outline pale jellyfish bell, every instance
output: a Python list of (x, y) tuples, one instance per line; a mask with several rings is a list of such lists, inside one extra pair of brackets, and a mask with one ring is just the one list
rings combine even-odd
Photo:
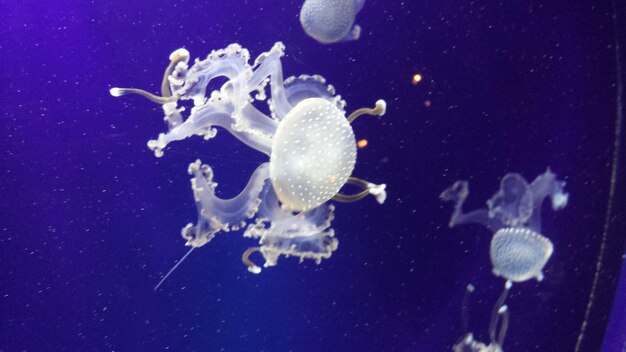
[(305, 0), (300, 11), (300, 21), (303, 28), (308, 35), (321, 43), (327, 44), (336, 42), (356, 40), (360, 37), (361, 30), (360, 26), (354, 24), (356, 16), (363, 6), (365, 0)]
[(554, 249), (550, 240), (541, 234), (541, 207), (544, 199), (550, 197), (553, 210), (559, 210), (566, 207), (569, 195), (564, 192), (565, 182), (556, 179), (556, 175), (548, 169), (544, 174), (540, 175), (530, 184), (520, 175), (515, 173), (510, 173), (504, 176), (501, 182), (500, 189), (492, 198), (487, 201), (488, 209), (480, 209), (464, 213), (462, 207), (469, 193), (468, 181), (458, 181), (440, 195), (441, 200), (453, 202), (455, 207), (449, 225), (453, 227), (460, 224), (475, 223), (482, 224), (495, 233), (490, 243), (490, 257), (493, 267), (493, 274), (514, 282), (522, 282), (534, 278), (540, 282), (543, 278), (543, 268), (552, 254)]
[[(356, 140), (350, 123), (359, 116), (366, 114), (382, 116), (387, 107), (383, 100), (378, 100), (374, 108), (361, 108), (346, 117), (344, 109), (345, 103), (331, 85), (326, 85), (324, 77), (303, 75), (283, 80), (281, 61), (284, 51), (283, 43), (276, 43), (270, 51), (262, 54), (250, 65), (248, 51), (235, 43), (222, 50), (214, 51), (204, 60), (196, 60), (193, 66), (188, 67), (189, 53), (183, 48), (172, 53), (161, 86), (161, 97), (135, 88), (112, 88), (110, 92), (114, 97), (131, 93), (138, 94), (162, 105), (169, 130), (147, 144), (160, 157), (169, 143), (197, 135), (210, 139), (216, 135), (216, 127), (224, 128), (243, 143), (269, 156), (269, 161), (258, 167), (241, 193), (232, 199), (221, 199), (215, 195), (216, 185), (212, 168), (198, 160), (190, 165), (188, 169), (198, 212), (198, 224), (188, 224), (182, 231), (182, 236), (192, 248), (163, 279), (160, 284), (193, 249), (205, 245), (219, 232), (233, 231), (245, 228), (244, 237), (256, 239), (260, 245), (245, 250), (241, 258), (251, 272), (258, 273), (262, 270), (248, 258), (254, 252), (262, 253), (265, 267), (276, 265), (279, 256), (295, 256), (301, 260), (312, 259), (317, 262), (330, 257), (339, 244), (330, 226), (334, 208), (328, 201), (353, 202), (371, 195), (382, 205), (386, 197), (385, 185), (372, 183), (351, 176), (356, 162)], [(208, 91), (207, 86), (211, 80), (222, 75), (228, 79), (219, 90)], [(192, 100), (194, 105), (187, 117), (182, 116), (185, 108), (179, 106), (180, 100)], [(346, 183), (362, 189), (357, 194), (344, 194), (339, 191)], [(267, 100), (269, 114), (262, 112), (255, 103)], [(266, 87), (269, 83), (271, 98), (267, 99)]]

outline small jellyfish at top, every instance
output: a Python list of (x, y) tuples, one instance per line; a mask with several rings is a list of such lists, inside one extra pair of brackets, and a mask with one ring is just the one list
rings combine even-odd
[[(270, 51), (260, 54), (251, 66), (249, 62), (249, 51), (236, 44), (213, 52), (204, 60), (198, 60), (189, 68), (189, 53), (184, 49), (175, 50), (170, 56), (171, 61), (164, 74), (160, 96), (136, 88), (111, 88), (111, 95), (138, 94), (162, 105), (169, 130), (147, 144), (159, 158), (170, 143), (198, 135), (207, 140), (215, 138), (218, 126), (224, 129), (244, 144), (266, 155), (270, 160), (259, 165), (240, 194), (230, 200), (217, 197), (214, 169), (198, 160), (190, 164), (188, 169), (199, 220), (182, 228), (182, 236), (191, 249), (163, 278), (162, 282), (191, 251), (208, 243), (219, 233), (245, 229), (243, 236), (259, 243), (243, 252), (242, 260), (250, 272), (259, 273), (262, 269), (249, 258), (256, 251), (265, 259), (264, 267), (275, 266), (280, 256), (315, 260), (318, 264), (337, 250), (338, 242), (330, 226), (333, 219), (334, 206), (330, 202), (354, 202), (371, 195), (382, 205), (386, 197), (385, 185), (372, 183), (352, 176), (356, 161), (356, 139), (350, 123), (362, 115), (383, 116), (387, 104), (382, 100), (377, 101), (374, 108), (359, 108), (347, 117), (344, 108), (346, 104), (330, 85), (319, 75), (283, 78), (281, 58), (284, 54), (284, 45), (278, 41)], [(228, 80), (217, 91), (206, 88), (215, 77), (224, 77)], [(345, 194), (340, 191), (346, 183), (360, 189), (357, 193)], [(179, 105), (182, 100), (192, 100), (193, 106), (187, 115), (185, 107)], [(267, 96), (268, 85), (271, 98)]]
[[(505, 339), (509, 324), (509, 310), (508, 306), (504, 304), (510, 289), (512, 285), (510, 281), (507, 281), (503, 291), (494, 305), (492, 310), (488, 332), (489, 334), (490, 342), (488, 345), (477, 340), (472, 332), (465, 333), (457, 342), (453, 347), (453, 352), (502, 352)], [(469, 313), (469, 299), (475, 288), (471, 283), (466, 287), (466, 291), (463, 300), (461, 311), (463, 331), (469, 331), (468, 327)]]
[(569, 195), (564, 192), (565, 182), (557, 179), (555, 174), (548, 169), (545, 173), (540, 175), (530, 184), (519, 174), (515, 173), (506, 174), (501, 180), (500, 189), (492, 198), (487, 201), (487, 209), (480, 209), (464, 213), (462, 207), (469, 193), (468, 181), (457, 181), (440, 195), (441, 200), (453, 202), (455, 207), (449, 223), (450, 228), (462, 224), (475, 223), (482, 224), (494, 233), (490, 246), (490, 257), (493, 267), (493, 274), (514, 282), (522, 282), (534, 278), (540, 282), (543, 278), (543, 268), (553, 253), (553, 243), (541, 233), (541, 209), (544, 199), (550, 198), (553, 211), (563, 209), (567, 204)]
[(358, 13), (363, 7), (365, 0), (305, 0), (300, 11), (300, 21), (303, 28), (308, 35), (321, 43), (326, 44), (360, 39), (361, 27), (354, 24), (355, 18)]

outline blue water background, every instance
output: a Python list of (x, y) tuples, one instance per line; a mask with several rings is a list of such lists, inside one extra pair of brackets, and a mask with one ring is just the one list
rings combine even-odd
[[(356, 21), (364, 28), (360, 41), (325, 46), (304, 35), (297, 17), (301, 1), (25, 1), (0, 3), (0, 134), (0, 351), (448, 351), (462, 334), (459, 307), (467, 283), (478, 287), (471, 302), (470, 327), (484, 342), (490, 311), (504, 283), (492, 275), (488, 255), (490, 232), (478, 226), (447, 228), (452, 205), (439, 203), (438, 194), (459, 178), (471, 181), (467, 209), (479, 207), (496, 191), (501, 175), (518, 171), (530, 181), (549, 167), (567, 183), (571, 203), (560, 213), (544, 208), (543, 233), (555, 243), (555, 253), (545, 269), (545, 281), (515, 285), (507, 302), (512, 316), (505, 351), (570, 351), (574, 348), (591, 286), (605, 220), (613, 155), (616, 104), (615, 35), (610, 1), (480, 3), (461, 1), (368, 1)], [(186, 251), (179, 229), (197, 218), (186, 167), (198, 157), (214, 167), (221, 196), (237, 195), (263, 157), (222, 131), (208, 143), (196, 138), (174, 144), (157, 160), (145, 143), (166, 130), (160, 106), (139, 97), (112, 98), (107, 91), (114, 86), (133, 86), (157, 92), (170, 52), (182, 46), (195, 58), (235, 42), (249, 49), (253, 58), (278, 41), (285, 43), (284, 75), (322, 74), (346, 100), (348, 112), (385, 98), (389, 109), (384, 117), (363, 117), (354, 123), (355, 134), (370, 143), (359, 151), (355, 176), (387, 184), (388, 200), (382, 207), (370, 198), (354, 204), (338, 204), (333, 224), (340, 248), (320, 265), (284, 258), (260, 275), (249, 274), (239, 259), (243, 250), (255, 244), (237, 233), (220, 234), (214, 241), (194, 253), (156, 293), (151, 289)], [(603, 278), (585, 344), (585, 351), (599, 350), (608, 317), (624, 242), (623, 234), (609, 238)], [(421, 73), (423, 81), (413, 86), (411, 76)]]

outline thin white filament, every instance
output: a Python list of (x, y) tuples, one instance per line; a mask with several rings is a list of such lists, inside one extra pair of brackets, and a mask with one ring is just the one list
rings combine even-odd
[(191, 253), (196, 247), (192, 247), (167, 273), (159, 282), (154, 288), (155, 292), (166, 280), (178, 267)]

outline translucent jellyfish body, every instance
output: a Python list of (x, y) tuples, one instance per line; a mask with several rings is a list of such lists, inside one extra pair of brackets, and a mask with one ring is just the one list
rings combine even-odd
[[(198, 160), (189, 166), (192, 188), (198, 211), (198, 223), (186, 225), (181, 234), (191, 248), (201, 247), (212, 240), (217, 233), (244, 229), (244, 237), (255, 239), (259, 244), (243, 252), (242, 259), (251, 272), (258, 273), (262, 269), (250, 260), (249, 256), (256, 251), (264, 257), (266, 267), (275, 265), (280, 255), (320, 261), (331, 256), (338, 244), (330, 227), (334, 208), (328, 201), (352, 202), (372, 194), (381, 204), (385, 198), (385, 184), (377, 185), (351, 176), (356, 160), (356, 141), (350, 123), (361, 114), (384, 115), (386, 102), (379, 100), (374, 108), (359, 109), (346, 118), (344, 109), (345, 103), (331, 85), (326, 85), (324, 77), (303, 75), (284, 79), (280, 59), (285, 51), (282, 43), (276, 43), (271, 50), (262, 54), (250, 66), (248, 51), (235, 43), (222, 50), (214, 51), (204, 60), (196, 60), (192, 67), (188, 67), (189, 53), (183, 49), (176, 50), (170, 57), (171, 62), (165, 73), (160, 96), (135, 88), (112, 88), (111, 95), (118, 96), (134, 92), (162, 105), (169, 130), (147, 144), (160, 157), (169, 143), (197, 135), (210, 139), (216, 136), (216, 126), (225, 129), (246, 145), (268, 156), (270, 160), (258, 167), (241, 193), (232, 199), (222, 199), (215, 195), (216, 185), (212, 168)], [(217, 90), (209, 91), (208, 85), (215, 77), (224, 77), (228, 80)], [(359, 193), (347, 195), (338, 192), (346, 183), (362, 188)], [(181, 100), (193, 100), (193, 107), (185, 118), (185, 108), (178, 106)], [(266, 114), (258, 105), (263, 101), (267, 101)], [(271, 99), (267, 97), (268, 85)]]
[(300, 16), (300, 21), (305, 32), (311, 37), (322, 43), (328, 44), (343, 41), (355, 40), (359, 38), (361, 30), (360, 26), (354, 25), (355, 17), (364, 4), (365, 0), (305, 0), (301, 9)]
[(541, 207), (545, 198), (550, 197), (553, 210), (563, 209), (567, 205), (568, 194), (564, 192), (565, 182), (556, 179), (556, 175), (548, 169), (544, 174), (540, 175), (530, 184), (520, 175), (515, 173), (510, 173), (504, 176), (501, 182), (500, 189), (492, 198), (487, 201), (487, 208), (464, 213), (462, 207), (469, 193), (468, 183), (464, 181), (458, 181), (440, 195), (441, 200), (453, 202), (455, 207), (449, 225), (453, 227), (460, 224), (475, 223), (482, 224), (495, 233), (491, 241), (490, 254), (494, 275), (499, 276), (514, 282), (521, 282), (533, 278), (541, 281), (543, 277), (542, 270), (553, 252), (553, 246), (550, 240), (541, 234)]

